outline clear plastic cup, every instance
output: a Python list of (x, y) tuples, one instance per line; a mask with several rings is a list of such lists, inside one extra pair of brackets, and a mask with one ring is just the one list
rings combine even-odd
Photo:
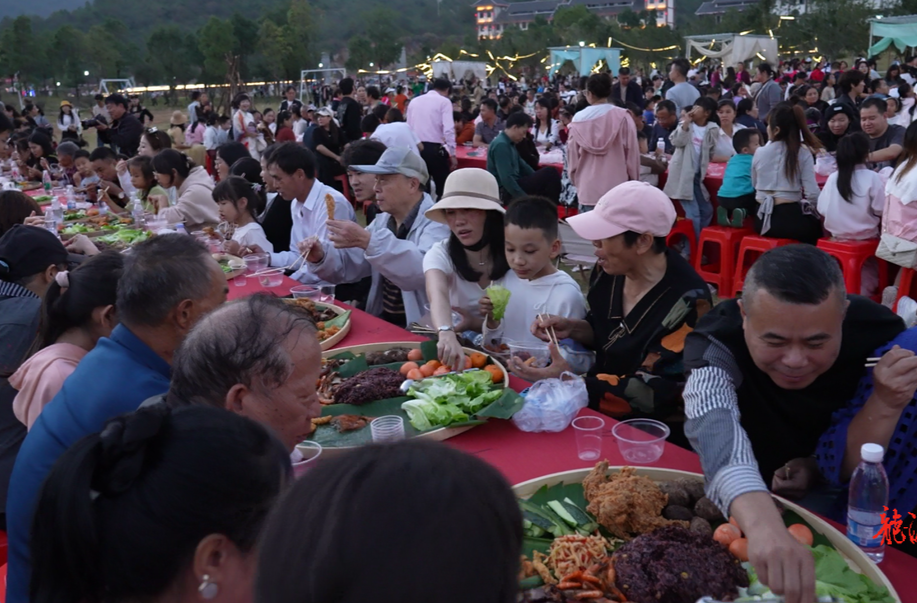
[(309, 299), (315, 302), (319, 302), (322, 293), (320, 287), (311, 285), (302, 285), (291, 288), (291, 293), (294, 299)]
[(309, 440), (297, 444), (294, 454), (299, 453), (301, 460), (295, 461), (291, 458), (294, 477), (297, 479), (316, 466), (323, 450), (321, 445), (313, 441)]
[(247, 284), (247, 277), (248, 279), (247, 273), (243, 271), (235, 276), (232, 280), (236, 287), (245, 287)]
[(329, 304), (333, 304), (335, 300), (335, 285), (325, 285), (320, 287), (320, 296), (318, 300), (319, 302)]
[(373, 441), (375, 443), (395, 442), (405, 439), (404, 422), (402, 416), (393, 415), (376, 418), (370, 424)]
[(270, 288), (279, 287), (283, 282), (284, 275), (281, 273), (272, 273), (270, 274), (262, 275), (258, 277), (261, 285), (266, 288)]
[(655, 462), (662, 456), (666, 440), (670, 433), (669, 427), (663, 423), (655, 420), (642, 418), (619, 422), (612, 428), (612, 434), (615, 438), (620, 452), (626, 462), (633, 464), (646, 464)]
[(264, 270), (268, 268), (270, 261), (270, 255), (266, 253), (260, 253), (254, 254), (247, 255), (242, 258), (251, 275), (260, 270)]
[(511, 357), (517, 357), (522, 363), (535, 368), (545, 368), (551, 363), (551, 355), (547, 344), (540, 344), (536, 343), (507, 341)]
[(577, 417), (572, 423), (575, 431), (578, 458), (585, 461), (594, 461), (599, 459), (602, 455), (603, 440), (602, 439), (602, 431), (605, 425), (604, 419), (600, 417), (590, 416)]

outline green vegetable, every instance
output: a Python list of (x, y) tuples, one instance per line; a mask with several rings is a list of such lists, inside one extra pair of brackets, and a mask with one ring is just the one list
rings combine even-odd
[(561, 502), (556, 500), (552, 500), (547, 503), (549, 508), (552, 510), (562, 519), (568, 524), (573, 527), (577, 527), (577, 522), (570, 513), (566, 510)]
[(37, 204), (44, 204), (49, 203), (51, 202), (53, 198), (49, 195), (42, 195), (40, 196), (33, 197)]
[(65, 212), (63, 216), (65, 220), (72, 220), (84, 218), (86, 217), (86, 213), (80, 209), (75, 211), (71, 211)]
[(549, 522), (550, 526), (545, 530), (555, 536), (569, 535), (573, 534), (573, 530), (553, 511), (549, 508), (535, 504), (526, 500), (519, 500), (519, 505), (524, 514), (527, 512), (541, 517)]
[(86, 225), (80, 224), (74, 224), (67, 227), (62, 230), (62, 234), (67, 235), (72, 235), (91, 232), (94, 230)]
[(519, 586), (521, 590), (527, 590), (539, 587), (544, 585), (544, 581), (539, 575), (535, 575), (524, 579), (519, 582)]
[(122, 229), (110, 234), (99, 237), (98, 240), (107, 244), (124, 244), (129, 246), (143, 241), (149, 238), (150, 233), (146, 231), (133, 229)]
[(490, 300), (493, 306), (493, 319), (499, 321), (503, 319), (511, 294), (509, 290), (502, 286), (496, 285), (492, 285), (486, 289), (486, 293)]
[(494, 386), (490, 373), (483, 371), (471, 371), (463, 373), (447, 375), (415, 383), (407, 394), (414, 399), (404, 403), (401, 408), (407, 413), (413, 428), (423, 431), (466, 421), (477, 412), (500, 398), (503, 393), (502, 388)]

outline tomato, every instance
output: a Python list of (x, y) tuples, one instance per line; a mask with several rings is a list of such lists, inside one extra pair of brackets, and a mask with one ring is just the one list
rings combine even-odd
[(742, 562), (748, 561), (748, 540), (745, 538), (738, 538), (729, 545), (729, 551)]
[(736, 527), (729, 523), (724, 523), (717, 527), (713, 535), (714, 540), (727, 547), (731, 545), (736, 540), (742, 537), (741, 531)]
[(788, 531), (792, 537), (802, 544), (809, 546), (813, 546), (814, 538), (812, 532), (808, 527), (802, 524), (794, 524), (788, 527)]

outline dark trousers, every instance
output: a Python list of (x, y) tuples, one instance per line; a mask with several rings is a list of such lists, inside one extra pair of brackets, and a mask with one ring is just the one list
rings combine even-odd
[(748, 217), (755, 216), (758, 210), (758, 205), (755, 193), (752, 193), (738, 197), (717, 197), (717, 204), (722, 207), (730, 211), (741, 208), (745, 210)]
[(426, 165), (431, 179), (435, 185), (435, 198), (439, 199), (443, 193), (445, 182), (451, 170), (451, 163), (449, 155), (447, 151), (443, 145), (436, 143), (424, 141), (421, 156)]
[[(768, 231), (761, 236), (772, 238), (779, 238), (792, 239), (804, 243), (815, 245), (823, 235), (823, 229), (820, 220), (814, 216), (803, 214), (801, 203), (784, 203), (774, 207), (771, 217), (771, 225)], [(762, 222), (755, 214), (755, 231), (760, 234)]]
[(561, 185), (561, 176), (554, 167), (543, 167), (533, 173), (519, 179), (518, 184), (528, 195), (536, 195), (544, 197), (550, 200), (556, 204), (559, 202), (562, 186)]

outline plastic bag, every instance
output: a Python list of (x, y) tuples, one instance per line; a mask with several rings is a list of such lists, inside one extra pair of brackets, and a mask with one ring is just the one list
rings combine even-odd
[(535, 383), (525, 395), (525, 406), (514, 415), (512, 420), (521, 431), (530, 432), (560, 432), (567, 428), (580, 410), (588, 405), (588, 395), (585, 380), (569, 372), (565, 372), (558, 378), (545, 379)]

